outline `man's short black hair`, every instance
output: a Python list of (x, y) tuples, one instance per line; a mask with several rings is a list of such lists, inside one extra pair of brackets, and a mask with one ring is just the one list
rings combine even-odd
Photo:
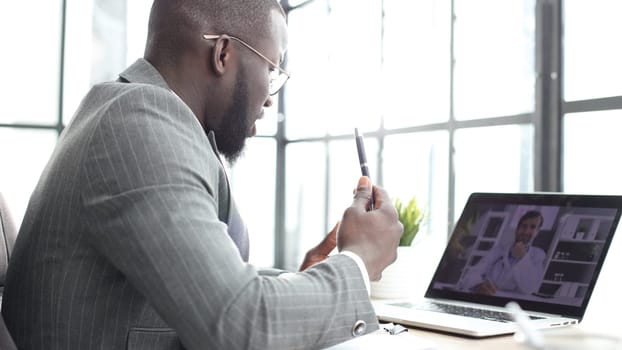
[(166, 55), (168, 60), (172, 60), (185, 50), (191, 50), (200, 43), (202, 34), (226, 34), (238, 37), (252, 45), (269, 33), (271, 22), (271, 11), (278, 11), (285, 17), (283, 9), (277, 0), (154, 0), (150, 14), (146, 52), (158, 52), (161, 59)]
[(521, 226), (519, 225), (525, 220), (535, 218), (539, 218), (540, 220), (538, 227), (539, 228), (542, 226), (544, 219), (542, 214), (538, 211), (534, 210), (529, 210), (531, 211), (528, 211), (524, 214), (520, 218), (517, 226)]

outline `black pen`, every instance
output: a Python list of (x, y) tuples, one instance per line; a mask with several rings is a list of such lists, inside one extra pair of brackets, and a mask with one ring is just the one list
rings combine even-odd
[[(367, 177), (371, 179), (369, 172), (363, 140), (362, 134), (359, 134), (358, 128), (355, 128), (355, 138), (357, 149), (358, 156), (362, 175)], [(370, 210), (373, 210), (375, 206), (375, 199), (373, 193), (373, 188), (370, 200)]]

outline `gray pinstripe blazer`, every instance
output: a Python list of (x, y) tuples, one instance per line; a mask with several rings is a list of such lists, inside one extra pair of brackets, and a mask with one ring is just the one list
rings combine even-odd
[(17, 240), (7, 276), (7, 285), (1, 311), (20, 349), (70, 350), (109, 349), (306, 349), (321, 348), (351, 338), (354, 324), (360, 319), (368, 324), (366, 332), (377, 329), (377, 322), (358, 268), (350, 257), (337, 255), (303, 273), (274, 277), (260, 275), (254, 267), (245, 263), (227, 232), (227, 222), (232, 209), (226, 176), (212, 143), (189, 108), (171, 91), (155, 68), (142, 58), (121, 74), (121, 81), (97, 85), (88, 94), (62, 136), (33, 194)]

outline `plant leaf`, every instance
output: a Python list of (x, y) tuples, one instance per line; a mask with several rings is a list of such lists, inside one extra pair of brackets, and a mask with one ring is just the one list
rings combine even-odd
[(420, 229), (421, 224), (425, 215), (418, 204), (416, 197), (412, 197), (405, 206), (399, 197), (395, 199), (394, 204), (398, 214), (398, 217), (404, 228), (402, 236), (399, 245), (402, 246), (410, 246)]

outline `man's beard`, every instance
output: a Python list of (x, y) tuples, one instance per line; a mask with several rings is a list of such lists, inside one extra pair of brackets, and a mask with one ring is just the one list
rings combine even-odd
[(219, 151), (226, 159), (230, 165), (233, 165), (242, 154), (245, 146), (246, 139), (249, 135), (249, 131), (251, 126), (249, 120), (248, 95), (248, 88), (244, 83), (246, 75), (243, 67), (240, 67), (235, 83), (233, 100), (231, 105), (225, 113), (222, 123), (218, 128), (214, 130), (216, 141)]

